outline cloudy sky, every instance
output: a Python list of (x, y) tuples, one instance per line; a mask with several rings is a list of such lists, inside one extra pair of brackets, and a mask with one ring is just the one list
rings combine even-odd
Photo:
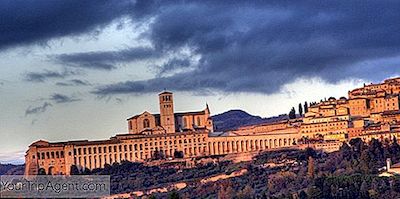
[(77, 139), (103, 139), (126, 131), (126, 118), (143, 111), (158, 112), (157, 93), (166, 88), (175, 93), (175, 110), (180, 111), (204, 109), (206, 101), (214, 115), (231, 109), (242, 109), (252, 114), (265, 117), (285, 113), (293, 106), (305, 101), (317, 101), (323, 98), (346, 96), (348, 90), (366, 83), (377, 82), (400, 74), (400, 14), (398, 1), (211, 1), (95, 0), (91, 1), (73, 0), (64, 1), (2, 0), (0, 7), (0, 162), (20, 163), (29, 144), (38, 139), (57, 141)]

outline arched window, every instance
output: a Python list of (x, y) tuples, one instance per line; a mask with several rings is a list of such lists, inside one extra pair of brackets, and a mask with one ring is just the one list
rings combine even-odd
[(143, 128), (149, 128), (150, 126), (150, 121), (148, 119), (144, 119), (143, 122)]

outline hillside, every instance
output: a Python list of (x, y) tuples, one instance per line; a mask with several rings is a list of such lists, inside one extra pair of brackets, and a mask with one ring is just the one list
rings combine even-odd
[(242, 126), (252, 125), (257, 124), (274, 122), (286, 119), (289, 117), (286, 114), (278, 116), (267, 118), (263, 118), (259, 116), (255, 116), (241, 110), (232, 110), (216, 115), (212, 116), (216, 132), (217, 131), (223, 131), (235, 129)]
[(24, 173), (24, 165), (20, 165), (4, 164), (0, 164), (0, 175), (23, 175)]

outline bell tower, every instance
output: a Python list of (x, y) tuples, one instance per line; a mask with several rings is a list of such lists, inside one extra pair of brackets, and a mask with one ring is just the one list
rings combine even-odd
[(174, 114), (173, 99), (173, 95), (171, 92), (165, 91), (159, 94), (160, 114), (160, 123), (162, 127), (166, 130), (166, 133), (174, 133), (175, 131), (175, 119)]

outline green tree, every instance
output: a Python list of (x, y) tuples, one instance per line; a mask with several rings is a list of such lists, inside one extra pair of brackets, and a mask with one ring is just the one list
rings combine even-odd
[(393, 140), (391, 145), (390, 145), (388, 150), (391, 157), (394, 163), (395, 162), (399, 162), (400, 160), (400, 146), (397, 141), (397, 139), (394, 135), (393, 137)]
[(303, 190), (301, 191), (300, 191), (299, 195), (299, 199), (307, 199), (308, 197), (307, 193)]
[(293, 106), (289, 113), (289, 119), (295, 119), (296, 118), (296, 114), (295, 109)]
[(220, 188), (218, 192), (218, 199), (230, 199), (235, 197), (235, 192), (232, 187), (233, 186), (228, 185), (226, 186), (220, 186)]
[(369, 192), (368, 194), (369, 188), (368, 184), (365, 180), (361, 183), (360, 190), (360, 194), (361, 198), (366, 199), (370, 198), (369, 197)]
[(299, 103), (299, 108), (298, 106), (299, 114), (301, 117), (303, 114), (303, 107), (301, 103)]
[(245, 199), (252, 198), (254, 195), (254, 190), (250, 185), (246, 185), (244, 189), (240, 191), (237, 195), (238, 198)]
[(180, 198), (179, 194), (175, 191), (174, 191), (170, 193), (168, 197), (168, 199), (180, 199)]
[(308, 111), (308, 105), (307, 101), (305, 101), (304, 106), (304, 113), (307, 113)]
[(151, 199), (155, 199), (157, 198), (153, 195), (152, 195), (148, 198)]
[(345, 142), (344, 141), (341, 147), (340, 146), (340, 151), (343, 156), (343, 157), (350, 158), (351, 154), (351, 149), (349, 145)]
[(318, 187), (314, 186), (313, 186), (309, 188), (307, 192), (308, 198), (313, 199), (318, 199), (322, 198), (322, 192)]
[(70, 174), (73, 175), (79, 175), (80, 174), (79, 170), (76, 165), (71, 165)]
[(174, 157), (177, 158), (183, 158), (184, 156), (183, 152), (181, 151), (179, 151), (175, 150), (174, 153)]

